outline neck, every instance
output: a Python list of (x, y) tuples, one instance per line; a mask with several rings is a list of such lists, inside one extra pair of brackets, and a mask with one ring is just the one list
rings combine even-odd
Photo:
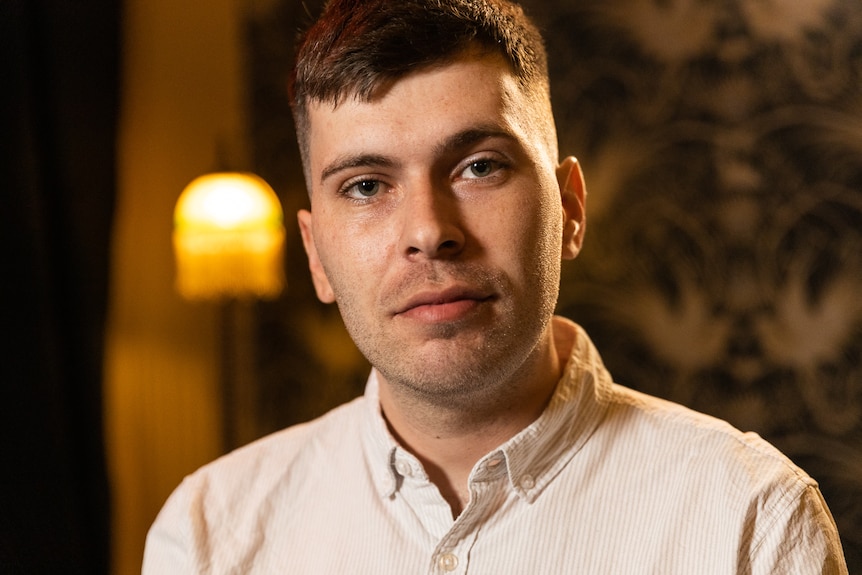
[(553, 329), (549, 324), (547, 335), (524, 365), (506, 382), (502, 382), (490, 393), (467, 399), (456, 406), (443, 406), (429, 402), (426, 398), (410, 393), (409, 389), (380, 377), (380, 403), (390, 430), (401, 445), (416, 456), (423, 464), (430, 478), (452, 509), (453, 515), (457, 517), (469, 501), (468, 476), (479, 459), (508, 440), (536, 420), (541, 414), (551, 397), (564, 367), (560, 357), (568, 357), (572, 344), (570, 340), (554, 342)]

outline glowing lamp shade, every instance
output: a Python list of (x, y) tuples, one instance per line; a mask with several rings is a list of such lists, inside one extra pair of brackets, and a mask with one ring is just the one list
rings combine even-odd
[(208, 299), (252, 297), (270, 299), (278, 296), (285, 284), (283, 262), (285, 234), (283, 223), (283, 212), (277, 196), (267, 183), (256, 175), (247, 173), (214, 173), (198, 177), (184, 189), (175, 206), (173, 241), (177, 265), (177, 290), (187, 299)]

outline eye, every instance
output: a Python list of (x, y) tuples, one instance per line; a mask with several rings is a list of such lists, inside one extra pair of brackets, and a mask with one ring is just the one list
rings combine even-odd
[(353, 199), (368, 199), (378, 194), (382, 188), (382, 184), (377, 180), (369, 180), (371, 179), (350, 183), (341, 191), (342, 194)]
[(467, 179), (476, 179), (487, 178), (493, 175), (503, 167), (500, 161), (489, 159), (480, 159), (470, 162), (462, 172), (460, 177)]
[(480, 160), (471, 163), (468, 169), (470, 173), (476, 177), (485, 177), (489, 175), (493, 172), (495, 166), (493, 162), (489, 160)]

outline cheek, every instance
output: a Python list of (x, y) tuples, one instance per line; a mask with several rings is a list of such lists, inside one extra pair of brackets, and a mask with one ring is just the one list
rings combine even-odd
[(531, 192), (538, 195), (527, 198), (514, 208), (514, 215), (506, 219), (510, 222), (507, 230), (499, 232), (494, 241), (506, 245), (514, 252), (510, 255), (523, 261), (529, 268), (534, 264), (547, 265), (559, 259), (562, 239), (562, 209), (559, 201), (548, 191), (535, 190)]
[(350, 299), (355, 300), (371, 295), (371, 287), (379, 281), (386, 266), (386, 244), (380, 233), (365, 229), (361, 226), (339, 222), (334, 222), (327, 227), (328, 233), (321, 237), (318, 246), (320, 258), (338, 300)]
[(525, 209), (517, 240), (521, 246), (518, 256), (521, 260), (521, 271), (526, 275), (522, 283), (537, 297), (555, 299), (559, 287), (562, 243), (562, 209), (550, 195), (545, 195), (546, 200), (533, 203), (529, 209)]

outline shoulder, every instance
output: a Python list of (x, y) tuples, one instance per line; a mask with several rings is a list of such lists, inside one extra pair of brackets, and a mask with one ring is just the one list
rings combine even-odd
[(670, 506), (678, 506), (683, 514), (693, 513), (692, 521), (703, 520), (719, 523), (735, 534), (733, 540), (739, 547), (739, 560), (748, 572), (816, 572), (844, 573), (840, 542), (833, 518), (820, 493), (817, 482), (774, 446), (753, 432), (743, 432), (727, 422), (668, 401), (613, 384), (606, 388), (605, 442), (616, 445), (625, 444), (617, 473), (635, 469), (638, 480), (656, 488), (649, 492)]
[(666, 457), (676, 467), (701, 477), (704, 483), (722, 481), (726, 490), (737, 490), (739, 494), (772, 493), (776, 496), (798, 497), (807, 489), (818, 485), (811, 477), (774, 446), (754, 432), (743, 432), (725, 421), (693, 410), (676, 403), (641, 393), (613, 383), (606, 394), (609, 424), (619, 426), (621, 433), (634, 435), (633, 440), (650, 449), (654, 455)]
[(223, 490), (227, 493), (238, 491), (247, 492), (251, 489), (263, 487), (268, 483), (276, 481), (283, 482), (298, 468), (305, 468), (327, 458), (338, 458), (348, 451), (359, 448), (359, 434), (356, 430), (365, 411), (364, 398), (360, 397), (329, 412), (314, 420), (292, 426), (264, 437), (225, 455), (199, 469), (184, 480), (182, 487), (187, 489), (206, 484), (209, 490)]
[[(361, 456), (360, 428), (367, 406), (363, 398), (358, 398), (312, 421), (287, 428), (238, 449), (204, 466), (185, 478), (169, 497), (149, 531), (144, 556), (144, 574), (200, 572), (204, 570), (200, 562), (233, 562), (232, 553), (257, 548), (263, 540), (274, 508), (297, 508), (333, 486), (321, 483), (320, 478), (339, 476), (339, 465), (349, 465)], [(326, 469), (329, 473), (312, 473), (316, 469)], [(287, 517), (303, 515), (298, 512)]]
[(317, 419), (281, 430), (227, 454), (200, 468), (185, 478), (168, 499), (154, 525), (156, 529), (160, 523), (211, 525), (246, 514), (253, 515), (268, 507), (268, 502), (275, 494), (297, 500), (305, 493), (319, 488), (313, 469), (333, 470), (340, 465), (347, 465), (356, 457), (361, 457), (361, 450), (359, 426), (366, 413), (364, 398), (360, 397), (331, 411)]

